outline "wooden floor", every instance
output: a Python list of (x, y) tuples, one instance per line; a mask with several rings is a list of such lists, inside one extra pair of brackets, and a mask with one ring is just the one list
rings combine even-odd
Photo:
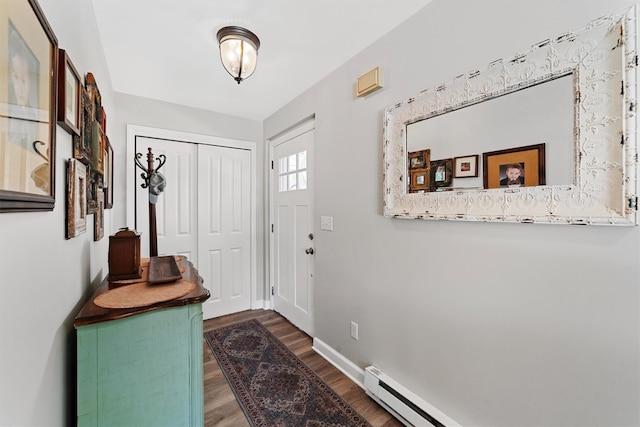
[[(374, 401), (356, 384), (312, 349), (312, 339), (306, 334), (298, 329), (276, 312), (268, 310), (251, 310), (204, 321), (204, 332), (216, 329), (220, 327), (251, 319), (257, 319), (266, 327), (295, 354), (313, 370), (374, 427), (398, 427), (403, 425), (394, 418)], [(204, 423), (206, 427), (237, 427), (250, 426), (246, 418), (206, 342), (203, 339), (204, 353)]]

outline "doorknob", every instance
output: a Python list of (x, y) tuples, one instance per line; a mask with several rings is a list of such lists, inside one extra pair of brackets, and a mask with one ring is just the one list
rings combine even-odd
[(313, 248), (309, 248), (305, 250), (305, 253), (308, 254), (314, 254), (314, 250)]

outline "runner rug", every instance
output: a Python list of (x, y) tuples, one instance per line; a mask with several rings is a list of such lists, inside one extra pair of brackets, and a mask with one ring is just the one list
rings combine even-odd
[(258, 321), (254, 319), (217, 329), (204, 334), (206, 340), (218, 362), (251, 425), (255, 427), (296, 427), (300, 426), (315, 427), (362, 426), (370, 427), (369, 423), (323, 381), (264, 326)]

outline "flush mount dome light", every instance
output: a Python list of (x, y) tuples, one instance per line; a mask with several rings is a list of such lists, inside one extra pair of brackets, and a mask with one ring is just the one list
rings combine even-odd
[(260, 42), (257, 36), (250, 31), (244, 28), (236, 26), (229, 26), (220, 29), (217, 34), (217, 38), (220, 46), (220, 54), (222, 63), (229, 74), (239, 83), (243, 80), (251, 76), (255, 70), (257, 63), (258, 50), (260, 46)]

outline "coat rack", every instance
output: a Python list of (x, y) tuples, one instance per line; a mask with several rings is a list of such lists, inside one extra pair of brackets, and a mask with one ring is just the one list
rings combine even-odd
[[(144, 154), (136, 152), (135, 159), (135, 164), (145, 172), (140, 175), (144, 181), (140, 186), (144, 189), (149, 188), (149, 210), (150, 256), (155, 258), (158, 254), (157, 241), (156, 210), (155, 206), (159, 195), (163, 192), (166, 185), (166, 180), (164, 176), (157, 171), (166, 163), (166, 156), (162, 154), (155, 158), (152, 152), (152, 148), (150, 146), (146, 155), (147, 159), (147, 165), (146, 169), (140, 160)], [(154, 168), (155, 161), (159, 162), (158, 166)]]

